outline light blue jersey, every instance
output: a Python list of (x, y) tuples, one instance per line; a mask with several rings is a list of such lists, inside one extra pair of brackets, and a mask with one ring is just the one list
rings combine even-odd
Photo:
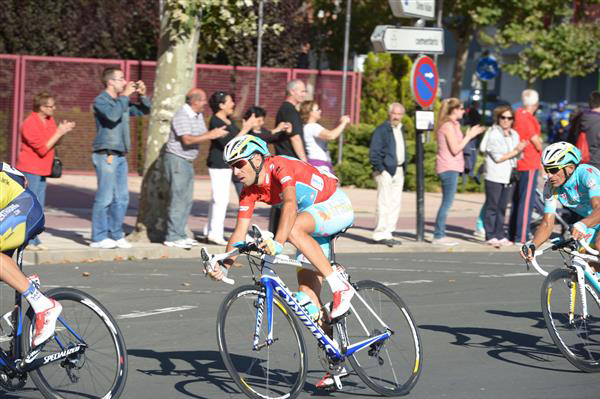
[(570, 178), (561, 186), (554, 188), (548, 180), (544, 187), (544, 213), (555, 213), (559, 201), (564, 207), (569, 208), (581, 216), (586, 218), (592, 211), (591, 197), (600, 197), (600, 171), (596, 168), (587, 164), (579, 164)]

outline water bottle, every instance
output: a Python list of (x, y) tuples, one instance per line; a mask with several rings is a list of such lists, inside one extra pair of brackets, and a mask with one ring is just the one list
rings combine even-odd
[(319, 308), (315, 305), (307, 294), (303, 292), (296, 292), (293, 294), (296, 301), (303, 307), (305, 311), (314, 322), (318, 321), (320, 317), (320, 312)]

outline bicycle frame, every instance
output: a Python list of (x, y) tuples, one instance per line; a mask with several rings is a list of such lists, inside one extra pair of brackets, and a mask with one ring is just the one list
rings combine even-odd
[[(267, 328), (267, 340), (264, 344), (259, 343), (259, 334), (262, 324), (262, 318), (264, 310), (264, 301), (260, 297), (256, 313), (256, 324), (253, 345), (253, 350), (258, 350), (273, 343), (273, 304), (275, 295), (287, 303), (297, 317), (311, 333), (322, 347), (329, 358), (336, 362), (342, 361), (347, 357), (360, 350), (375, 343), (389, 338), (393, 332), (356, 292), (355, 297), (360, 299), (386, 330), (385, 332), (347, 347), (341, 352), (336, 341), (328, 337), (317, 323), (313, 322), (302, 306), (296, 301), (291, 292), (282, 280), (276, 275), (271, 266), (275, 264), (283, 264), (300, 267), (305, 265), (301, 262), (290, 259), (283, 259), (267, 255), (262, 255), (263, 271), (259, 282), (265, 289)], [(366, 333), (369, 334), (357, 313), (356, 314)], [(354, 312), (352, 305), (350, 309)]]

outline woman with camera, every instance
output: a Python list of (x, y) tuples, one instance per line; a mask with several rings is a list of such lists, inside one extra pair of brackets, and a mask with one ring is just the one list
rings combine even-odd
[(517, 159), (526, 145), (526, 141), (519, 141), (519, 135), (512, 127), (514, 119), (513, 109), (508, 105), (498, 106), (494, 111), (494, 125), (488, 129), (482, 142), (480, 149), (485, 155), (485, 167), (486, 171), (485, 184), (485, 210), (484, 223), (486, 244), (498, 247), (513, 244), (505, 237), (504, 227), (505, 213), (508, 202), (512, 195), (514, 184), (517, 175), (516, 170)]

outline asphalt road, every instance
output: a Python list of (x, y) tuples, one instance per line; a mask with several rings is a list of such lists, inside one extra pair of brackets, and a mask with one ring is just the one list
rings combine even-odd
[[(512, 398), (598, 398), (598, 375), (581, 373), (562, 357), (548, 335), (540, 308), (540, 288), (543, 277), (526, 271), (516, 254), (500, 253), (389, 254), (339, 255), (338, 260), (347, 266), (355, 281), (367, 278), (381, 281), (394, 288), (407, 303), (419, 325), (425, 353), (423, 371), (417, 384), (408, 397), (416, 399), (447, 398), (458, 399), (481, 398), (499, 399)], [(89, 292), (101, 301), (117, 318), (125, 337), (129, 353), (129, 373), (124, 398), (243, 398), (225, 370), (217, 349), (215, 335), (216, 310), (230, 286), (212, 282), (201, 275), (199, 263), (188, 260), (147, 261), (27, 266), (26, 273), (40, 273), (43, 286), (73, 286)], [(366, 398), (375, 396), (354, 374), (347, 379), (344, 392), (319, 392), (313, 387), (323, 374), (312, 338), (305, 334), (309, 353), (309, 377), (302, 397)], [(1, 398), (42, 398), (30, 382), (25, 391), (14, 393), (0, 392)], [(12, 292), (3, 284), (0, 293), (0, 311), (7, 312), (12, 301)], [(249, 269), (245, 268), (232, 273), (239, 283), (249, 282)], [(295, 288), (293, 271), (283, 269), (279, 275)]]

